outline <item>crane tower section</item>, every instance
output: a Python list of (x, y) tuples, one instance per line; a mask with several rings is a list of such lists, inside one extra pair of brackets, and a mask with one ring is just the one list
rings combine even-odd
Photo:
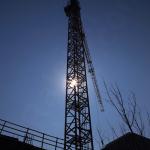
[(67, 58), (67, 66), (66, 85), (65, 118), (65, 123), (64, 144), (64, 149), (67, 150), (92, 150), (94, 149), (93, 145), (93, 141), (91, 123), (90, 110), (88, 92), (87, 79), (86, 72), (85, 53), (84, 38), (84, 34), (82, 29), (82, 25), (80, 13), (80, 6), (78, 1), (76, 0), (70, 0), (65, 8), (65, 12), (67, 17), (68, 17), (68, 37)]

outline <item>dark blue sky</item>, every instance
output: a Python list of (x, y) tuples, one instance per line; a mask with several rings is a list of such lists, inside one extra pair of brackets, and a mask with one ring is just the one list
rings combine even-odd
[[(66, 67), (67, 27), (67, 19), (62, 9), (67, 2), (64, 0), (1, 0), (0, 3), (0, 118), (15, 122), (56, 136), (63, 137), (64, 127), (65, 76)], [(103, 98), (105, 98), (104, 86), (102, 82), (103, 78), (110, 83), (117, 82), (121, 89), (125, 94), (132, 90), (136, 94), (140, 107), (148, 109), (150, 105), (150, 68), (150, 8), (150, 0), (81, 0), (82, 14), (83, 23), (96, 72), (99, 85), (102, 91)], [(108, 120), (114, 124), (118, 121), (118, 116), (112, 113), (112, 109), (108, 104), (104, 102), (106, 111), (99, 114), (100, 118), (100, 124), (104, 129)], [(97, 114), (97, 103), (91, 80), (89, 80), (89, 85), (94, 135), (96, 138)]]

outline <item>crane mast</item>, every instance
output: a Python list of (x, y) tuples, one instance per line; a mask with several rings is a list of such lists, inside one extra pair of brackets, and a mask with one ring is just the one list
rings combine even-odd
[(90, 108), (89, 104), (88, 87), (87, 82), (86, 63), (87, 61), (88, 68), (91, 75), (94, 86), (99, 103), (101, 107), (101, 110), (103, 110), (103, 107), (100, 94), (97, 83), (94, 69), (88, 47), (83, 29), (80, 13), (80, 6), (78, 0), (70, 0), (65, 8), (64, 8), (66, 16), (68, 17), (68, 37), (67, 56), (67, 60), (66, 83), (66, 89), (65, 112), (65, 121), (64, 144), (64, 150), (94, 150), (93, 141), (92, 129), (91, 124)]

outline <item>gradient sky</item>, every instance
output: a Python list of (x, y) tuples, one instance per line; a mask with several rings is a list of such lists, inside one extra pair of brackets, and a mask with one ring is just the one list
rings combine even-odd
[[(0, 3), (0, 118), (4, 119), (60, 137), (63, 137), (64, 127), (65, 83), (66, 62), (67, 44), (67, 19), (62, 8), (66, 5), (66, 0), (1, 0)], [(109, 83), (117, 82), (121, 89), (126, 94), (131, 90), (135, 92), (138, 102), (142, 109), (149, 109), (150, 103), (150, 42), (150, 0), (81, 0), (81, 10), (84, 27), (86, 34), (89, 47), (95, 68), (98, 82), (104, 98), (105, 113), (98, 113), (97, 101), (89, 75), (89, 91), (92, 114), (92, 121), (94, 137), (96, 137), (96, 127), (100, 126), (106, 134), (107, 130), (106, 125), (108, 121), (115, 126), (117, 125), (119, 118), (113, 111), (113, 110), (105, 101), (105, 90), (102, 82), (103, 78)]]

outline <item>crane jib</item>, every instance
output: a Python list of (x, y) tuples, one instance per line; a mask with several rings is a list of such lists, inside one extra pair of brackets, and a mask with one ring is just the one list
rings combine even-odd
[(83, 37), (83, 42), (85, 54), (88, 66), (88, 70), (91, 75), (93, 84), (95, 91), (98, 101), (98, 102), (100, 106), (100, 110), (103, 111), (104, 111), (104, 108), (100, 92), (97, 82), (94, 68), (90, 54), (86, 40), (85, 33)]

